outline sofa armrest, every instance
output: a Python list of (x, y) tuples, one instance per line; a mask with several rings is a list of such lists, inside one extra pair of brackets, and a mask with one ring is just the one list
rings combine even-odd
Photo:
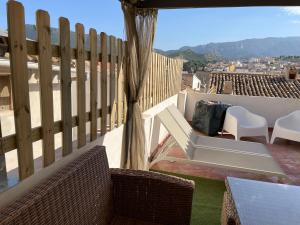
[(113, 184), (114, 212), (118, 215), (164, 225), (186, 225), (190, 224), (191, 211), (194, 187), (194, 183), (195, 182), (176, 177), (153, 172), (116, 169), (111, 169), (111, 175)]

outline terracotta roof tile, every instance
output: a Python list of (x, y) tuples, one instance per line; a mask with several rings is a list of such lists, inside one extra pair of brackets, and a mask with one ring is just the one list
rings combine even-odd
[(282, 76), (272, 75), (250, 74), (226, 73), (212, 73), (210, 76), (210, 88), (215, 85), (217, 89), (217, 93), (221, 94), (223, 89), (223, 85), (224, 81), (232, 81), (233, 94), (236, 95), (261, 96), (273, 97), (290, 98), (300, 98), (300, 80), (289, 80)]

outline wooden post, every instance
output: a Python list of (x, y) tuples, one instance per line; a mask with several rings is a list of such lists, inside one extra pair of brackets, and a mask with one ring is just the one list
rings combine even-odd
[(41, 122), (43, 142), (43, 163), (44, 167), (45, 167), (51, 164), (55, 161), (54, 132), (54, 127), (53, 104), (53, 98), (52, 75), (52, 61), (50, 25), (50, 17), (46, 11), (39, 10), (36, 14), (37, 34), (38, 45), (39, 51), (39, 70), (40, 86), (41, 118)]
[(110, 36), (109, 41), (110, 39), (110, 53), (111, 57), (110, 66), (110, 104), (111, 108), (110, 119), (110, 130), (111, 130), (115, 127), (116, 115), (116, 108), (117, 104), (116, 103), (117, 89), (116, 87), (118, 83), (117, 84), (116, 71), (116, 66), (115, 68), (116, 62), (116, 39), (114, 36)]
[(108, 61), (107, 46), (107, 36), (106, 34), (102, 32), (100, 36), (101, 36), (101, 54), (102, 58), (101, 65), (101, 107), (102, 111), (101, 124), (101, 135), (103, 135), (106, 133), (107, 125), (107, 115), (108, 111), (107, 102), (107, 65)]
[(90, 29), (89, 33), (90, 39), (90, 52), (91, 57), (90, 64), (90, 102), (91, 122), (91, 132), (90, 130), (91, 136), (91, 141), (95, 140), (97, 137), (97, 108), (98, 102), (97, 104), (98, 99), (97, 96), (98, 92), (98, 88), (97, 81), (98, 83), (97, 74), (98, 59), (97, 56), (97, 33), (95, 29)]
[(86, 143), (86, 119), (85, 114), (86, 110), (86, 96), (85, 83), (86, 79), (85, 68), (84, 47), (84, 39), (85, 37), (84, 28), (82, 24), (77, 23), (76, 26), (76, 34), (77, 52), (76, 50), (77, 56), (77, 66), (76, 64), (77, 72), (77, 103), (78, 125), (78, 148), (83, 147)]
[(61, 104), (62, 126), (62, 155), (65, 156), (72, 152), (72, 118), (71, 103), (72, 105), (71, 98), (71, 59), (70, 36), (70, 25), (68, 19), (61, 17), (59, 20), (60, 54), (61, 58), (60, 63), (61, 89)]
[(123, 42), (124, 61), (125, 61), (124, 65), (123, 74), (124, 80), (123, 84), (124, 92), (124, 108), (123, 117), (123, 121), (125, 124), (127, 117), (127, 100), (128, 90), (127, 73), (127, 63), (128, 51), (127, 42)]
[(117, 75), (118, 80), (117, 85), (117, 96), (118, 100), (117, 101), (117, 124), (118, 128), (122, 123), (122, 121), (123, 109), (124, 109), (123, 104), (124, 100), (124, 96), (123, 92), (124, 92), (123, 84), (124, 80), (123, 61), (123, 44), (121, 39), (118, 39), (117, 43), (118, 53)]
[[(5, 154), (0, 152), (0, 190), (3, 187), (7, 187), (7, 176), (6, 167)], [(2, 134), (1, 121), (1, 116), (0, 118), (0, 139), (2, 138)], [(0, 142), (1, 144), (1, 140)]]
[(27, 63), (27, 50), (25, 30), (25, 26), (24, 9), (21, 3), (14, 1), (7, 1), (8, 20), (7, 18), (8, 26), (8, 31), (11, 69), (12, 87), (14, 110), (15, 127), (18, 153), (19, 173), (20, 180), (22, 180), (34, 173), (33, 154), (31, 135), (31, 120), (29, 98), (28, 72)]
[(153, 106), (157, 104), (157, 98), (158, 94), (157, 85), (158, 72), (157, 63), (157, 54), (155, 53), (153, 53), (153, 64), (154, 72), (153, 77), (154, 77), (153, 81), (154, 79), (153, 84), (154, 84), (153, 87)]

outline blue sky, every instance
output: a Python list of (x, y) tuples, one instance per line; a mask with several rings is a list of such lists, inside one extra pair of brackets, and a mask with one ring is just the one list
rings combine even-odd
[[(165, 10), (160, 10), (157, 27), (157, 33), (154, 47), (166, 50), (178, 48), (187, 45), (191, 46), (213, 42), (235, 41), (250, 38), (278, 37), (295, 36), (300, 36), (300, 8), (293, 8), (271, 7), (257, 8), (228, 8), (206, 9)], [(118, 0), (87, 0), (83, 1), (65, 0), (20, 0), (25, 7), (26, 23), (35, 24), (35, 11), (38, 9), (43, 9), (49, 12), (51, 19), (51, 26), (57, 27), (58, 17), (62, 16), (69, 18), (73, 31), (76, 22), (84, 23), (86, 31), (91, 27), (96, 28), (98, 32), (103, 31), (121, 38), (125, 37), (123, 22), (123, 15)], [(6, 28), (6, 0), (0, 0), (0, 28)]]

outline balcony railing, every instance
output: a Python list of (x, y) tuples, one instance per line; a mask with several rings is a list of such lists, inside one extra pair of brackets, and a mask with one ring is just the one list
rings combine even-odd
[[(126, 75), (126, 41), (109, 36), (102, 32), (99, 37), (95, 29), (89, 29), (89, 35), (85, 35), (84, 26), (76, 23), (76, 34), (70, 31), (69, 19), (61, 17), (59, 21), (59, 45), (51, 43), (51, 30), (49, 14), (45, 11), (36, 11), (36, 27), (37, 37), (36, 41), (26, 39), (26, 30), (23, 5), (15, 1), (9, 1), (7, 5), (8, 23), (8, 37), (1, 37), (3, 41), (2, 49), (6, 49), (10, 58), (9, 62), (12, 98), (14, 115), (15, 133), (10, 135), (0, 137), (0, 156), (17, 148), (18, 158), (18, 167), (20, 180), (24, 179), (34, 173), (34, 160), (32, 143), (42, 139), (43, 165), (45, 167), (55, 162), (56, 134), (62, 133), (62, 155), (65, 156), (71, 153), (74, 140), (72, 140), (72, 128), (77, 128), (77, 144), (78, 148), (85, 146), (87, 142), (95, 140), (98, 135), (102, 135), (125, 122), (126, 116), (126, 98), (127, 94)], [(153, 52), (147, 83), (140, 104), (143, 110), (149, 109), (169, 97), (177, 93), (180, 89), (182, 65), (182, 61), (165, 57)], [(37, 82), (40, 95), (39, 102), (32, 102), (30, 95), (30, 90), (28, 70), (28, 56), (37, 56), (38, 74)], [(59, 73), (58, 82), (54, 85), (59, 86), (60, 101), (53, 97), (53, 58), (57, 58)], [(32, 121), (36, 114), (40, 114), (40, 125), (33, 127)], [(54, 114), (60, 104), (60, 120), (55, 120)], [(76, 40), (76, 47), (72, 49), (71, 44), (72, 34)], [(40, 110), (36, 110), (33, 105), (40, 105)], [(85, 129), (88, 122), (90, 126), (90, 130)], [(87, 40), (89, 44), (89, 49), (85, 48)], [(87, 140), (88, 133), (90, 138)]]

